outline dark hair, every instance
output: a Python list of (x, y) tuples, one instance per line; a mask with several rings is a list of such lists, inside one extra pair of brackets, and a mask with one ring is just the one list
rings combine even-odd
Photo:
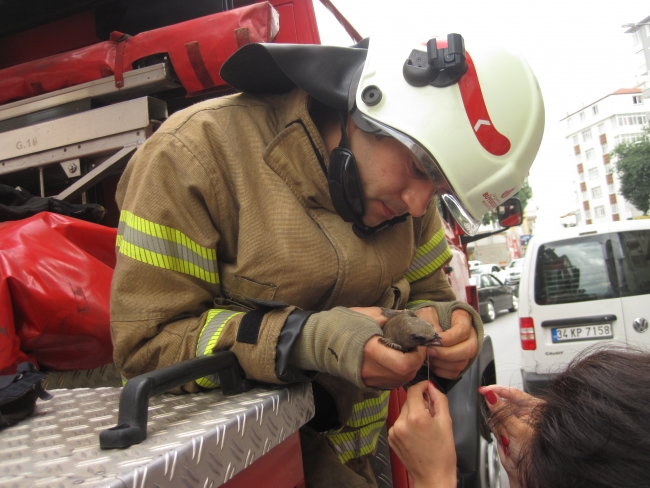
[(570, 363), (566, 371), (554, 378), (540, 397), (543, 401), (513, 406), (511, 412), (497, 412), (490, 421), (491, 425), (501, 423), (508, 414), (531, 414), (528, 418), (532, 433), (527, 445), (522, 449), (517, 470), (523, 488), (575, 488), (650, 487), (650, 354), (638, 350), (624, 349), (591, 349), (580, 355)]

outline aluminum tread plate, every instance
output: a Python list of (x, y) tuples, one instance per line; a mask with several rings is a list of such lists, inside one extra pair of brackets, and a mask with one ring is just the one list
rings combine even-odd
[(66, 487), (159, 488), (167, 487), (204, 488), (220, 486), (305, 424), (315, 413), (310, 383), (283, 387), (256, 388), (240, 395), (224, 397), (219, 390), (193, 395), (161, 395), (150, 400), (147, 440), (124, 450), (100, 450), (98, 432), (116, 425), (121, 388), (50, 390), (54, 398), (46, 402), (38, 401), (34, 416), (0, 433), (0, 488), (62, 488)]

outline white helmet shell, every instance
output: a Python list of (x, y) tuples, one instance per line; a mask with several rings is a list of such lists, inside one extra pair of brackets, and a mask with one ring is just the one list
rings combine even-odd
[[(405, 61), (414, 48), (426, 54), (426, 45), (371, 37), (368, 52), (355, 96), (356, 108), (367, 122), (404, 143), (419, 159), (436, 185), (439, 194), (465, 232), (472, 235), (478, 230), (482, 216), (516, 193), (521, 188), (540, 146), (544, 128), (544, 105), (538, 82), (526, 61), (519, 55), (505, 49), (484, 47), (481, 43), (466, 42), (468, 69), (459, 82), (443, 88), (427, 85), (420, 87), (410, 85), (403, 76), (402, 69)], [(361, 93), (376, 86), (382, 94), (379, 102), (365, 103)]]

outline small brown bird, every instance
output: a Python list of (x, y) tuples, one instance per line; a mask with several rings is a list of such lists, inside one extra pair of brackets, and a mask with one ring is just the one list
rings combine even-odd
[(379, 340), (387, 346), (405, 353), (413, 350), (419, 346), (442, 346), (441, 338), (430, 323), (420, 318), (412, 310), (394, 310), (382, 308), (383, 315), (388, 318), (383, 328), (384, 337)]

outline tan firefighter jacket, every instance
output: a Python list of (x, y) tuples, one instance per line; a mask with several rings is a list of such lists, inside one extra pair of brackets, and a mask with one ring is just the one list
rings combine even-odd
[[(111, 325), (115, 362), (126, 378), (217, 349), (233, 349), (248, 378), (279, 384), (275, 369), (278, 337), (288, 315), (295, 309), (326, 311), (335, 307), (372, 306), (399, 308), (424, 301), (453, 301), (455, 297), (441, 268), (451, 257), (434, 203), (422, 218), (411, 218), (362, 241), (336, 213), (330, 199), (325, 172), (329, 161), (325, 146), (308, 113), (309, 97), (297, 88), (288, 94), (263, 96), (244, 94), (209, 100), (172, 115), (132, 157), (118, 186), (117, 200), (121, 213), (117, 242), (118, 258), (111, 291)], [(386, 415), (388, 394), (363, 390), (342, 379), (322, 374), (318, 379), (336, 399), (340, 425), (349, 424), (331, 439), (343, 461), (370, 452)], [(244, 341), (236, 334), (245, 312), (257, 307), (250, 299), (285, 302), (291, 306), (274, 309), (264, 315), (256, 337)], [(202, 387), (216, 387), (215, 377), (197, 381)], [(346, 329), (353, 338), (356, 321), (351, 317)], [(483, 329), (476, 323), (481, 344)]]

